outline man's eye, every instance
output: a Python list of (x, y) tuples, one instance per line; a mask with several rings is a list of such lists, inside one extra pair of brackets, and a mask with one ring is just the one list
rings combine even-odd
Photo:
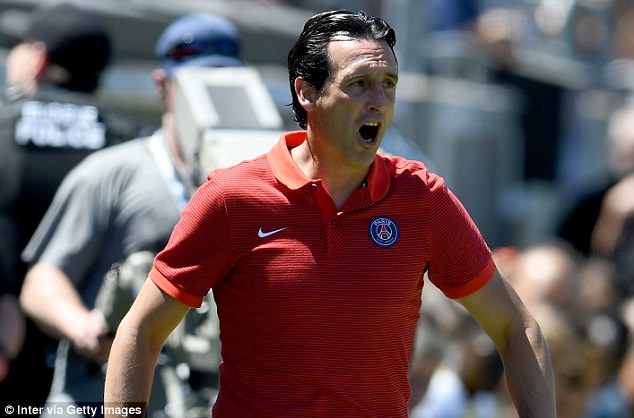
[(387, 80), (383, 83), (384, 85), (384, 87), (390, 89), (394, 89), (396, 86), (396, 82), (392, 80)]

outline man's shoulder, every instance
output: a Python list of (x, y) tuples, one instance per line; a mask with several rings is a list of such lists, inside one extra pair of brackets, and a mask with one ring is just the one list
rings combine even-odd
[(84, 160), (86, 165), (101, 161), (108, 161), (117, 162), (121, 164), (125, 164), (129, 161), (133, 161), (145, 155), (150, 155), (150, 151), (146, 144), (148, 138), (144, 137), (138, 137), (125, 142), (121, 143), (95, 151)]
[(64, 180), (66, 187), (75, 187), (80, 184), (90, 187), (99, 184), (110, 184), (114, 178), (120, 179), (137, 177), (140, 173), (145, 172), (152, 168), (150, 151), (145, 144), (144, 138), (137, 138), (132, 140), (96, 151), (90, 154), (76, 166), (72, 170)]
[[(121, 170), (127, 167), (135, 167), (144, 164), (150, 153), (149, 149), (145, 145), (145, 138), (137, 138), (118, 144), (98, 150), (90, 154), (81, 161), (76, 168), (76, 170), (101, 170), (110, 167), (114, 170)], [(95, 172), (95, 175), (99, 174)]]
[(207, 172), (207, 183), (215, 184), (221, 188), (226, 196), (232, 195), (245, 196), (244, 190), (252, 190), (266, 188), (277, 183), (268, 162), (266, 155), (262, 155), (252, 159), (243, 161), (227, 167), (217, 168)]
[(440, 196), (445, 195), (448, 191), (444, 178), (429, 169), (423, 162), (411, 159), (407, 159), (401, 156), (391, 156), (379, 155), (377, 159), (377, 163), (383, 164), (385, 168), (386, 176), (389, 180), (389, 186), (392, 196), (398, 196), (398, 199), (427, 200), (435, 196)]
[(210, 175), (214, 173), (219, 176), (229, 178), (234, 177), (238, 177), (244, 173), (255, 171), (259, 172), (266, 171), (270, 171), (270, 167), (267, 158), (267, 154), (262, 154), (264, 155), (255, 156), (224, 167), (217, 167), (210, 170)]
[(430, 170), (428, 166), (423, 162), (418, 160), (405, 158), (405, 157), (397, 155), (382, 154), (378, 154), (377, 159), (384, 164), (388, 172), (392, 178), (402, 178), (410, 176), (414, 176), (425, 179), (434, 179), (439, 177), (437, 174)]

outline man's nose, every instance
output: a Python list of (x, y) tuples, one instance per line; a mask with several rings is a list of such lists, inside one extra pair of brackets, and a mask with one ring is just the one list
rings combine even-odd
[(376, 83), (370, 91), (370, 96), (368, 100), (369, 108), (377, 112), (383, 112), (387, 110), (393, 101), (393, 96), (391, 92), (386, 91), (385, 87), (380, 83)]

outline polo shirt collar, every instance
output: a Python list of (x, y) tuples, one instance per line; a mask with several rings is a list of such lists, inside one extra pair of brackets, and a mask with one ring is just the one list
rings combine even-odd
[[(291, 156), (290, 149), (299, 145), (306, 140), (306, 131), (294, 131), (282, 134), (279, 140), (267, 154), (267, 158), (275, 177), (282, 183), (291, 189), (298, 189), (314, 181), (313, 179), (307, 177), (299, 168)], [(390, 182), (388, 170), (386, 164), (385, 157), (377, 154), (368, 174), (367, 180), (366, 184), (373, 200), (376, 201), (380, 200), (386, 195), (389, 188)]]

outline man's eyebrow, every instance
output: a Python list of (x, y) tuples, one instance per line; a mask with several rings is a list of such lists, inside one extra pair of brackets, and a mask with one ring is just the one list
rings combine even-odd
[(388, 77), (392, 78), (396, 81), (398, 81), (399, 77), (398, 73), (394, 73), (388, 72), (387, 75)]
[[(369, 73), (356, 73), (358, 74), (353, 74), (347, 77), (345, 77), (345, 80), (352, 81), (359, 79), (362, 79), (368, 77)], [(399, 77), (398, 73), (395, 73), (389, 72), (385, 74), (387, 78), (391, 78), (395, 80), (396, 81), (398, 81)]]

